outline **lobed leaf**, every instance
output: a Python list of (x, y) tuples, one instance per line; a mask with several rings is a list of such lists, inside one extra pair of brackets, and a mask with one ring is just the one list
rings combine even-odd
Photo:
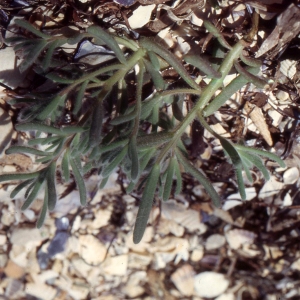
[(20, 72), (22, 73), (28, 69), (36, 60), (39, 56), (41, 52), (45, 49), (47, 45), (47, 41), (43, 40), (38, 41), (37, 39), (35, 43), (35, 44), (30, 51), (24, 58), (22, 62), (19, 67)]
[(86, 89), (89, 82), (89, 80), (85, 80), (81, 85), (79, 91), (78, 91), (74, 102), (73, 111), (74, 115), (78, 115), (78, 114), (80, 111), (82, 106), (82, 102), (84, 95)]
[(143, 61), (147, 70), (151, 77), (153, 81), (155, 88), (159, 91), (164, 89), (166, 85), (166, 84), (159, 70), (156, 70), (155, 68), (148, 60), (144, 59)]
[(126, 59), (122, 51), (117, 43), (113, 37), (100, 27), (98, 26), (92, 25), (94, 26), (90, 26), (87, 30), (88, 33), (95, 37), (96, 41), (99, 40), (105, 43), (115, 54), (121, 63), (126, 64)]
[(39, 229), (42, 227), (45, 221), (46, 216), (48, 208), (48, 195), (47, 182), (45, 185), (45, 191), (43, 205), (38, 219), (36, 227)]
[(70, 171), (69, 166), (70, 152), (69, 148), (67, 148), (63, 156), (61, 166), (63, 176), (66, 182), (68, 182), (70, 179)]
[(262, 150), (255, 148), (251, 148), (238, 144), (236, 144), (235, 147), (238, 151), (242, 150), (243, 151), (248, 152), (261, 156), (268, 158), (278, 163), (280, 167), (284, 168), (285, 166), (286, 168), (285, 162), (280, 158), (276, 155), (267, 151)]
[(211, 183), (203, 173), (199, 171), (196, 167), (192, 165), (188, 159), (181, 152), (181, 150), (177, 149), (176, 148), (176, 153), (177, 157), (187, 172), (189, 173), (199, 181), (204, 187), (207, 192), (211, 198), (213, 203), (216, 207), (220, 207), (221, 205), (220, 197), (219, 196), (213, 187)]
[[(235, 93), (248, 83), (248, 79), (241, 75), (239, 75), (229, 83), (226, 87), (222, 89), (221, 93), (212, 100), (205, 108), (203, 112), (204, 117), (205, 116), (209, 116), (215, 112), (222, 106), (223, 106), (228, 99)], [(255, 67), (256, 68), (250, 68), (249, 67), (248, 72), (252, 74), (256, 74), (259, 72), (259, 68)]]
[(219, 29), (214, 26), (210, 21), (206, 20), (204, 20), (204, 23), (203, 23), (205, 27), (210, 33), (214, 35), (222, 46), (230, 50), (232, 47), (228, 44), (226, 40)]
[(246, 198), (245, 187), (242, 175), (242, 162), (238, 152), (232, 144), (232, 143), (225, 139), (220, 136), (218, 136), (218, 137), (225, 152), (226, 153), (227, 153), (231, 160), (235, 168), (235, 172), (236, 172), (238, 186), (241, 197), (244, 201)]
[(48, 47), (46, 54), (43, 60), (41, 65), (43, 69), (43, 70), (47, 70), (49, 68), (52, 56), (53, 56), (55, 49), (61, 46), (66, 43), (66, 39), (57, 39), (51, 42), (47, 45)]
[(118, 116), (111, 120), (110, 123), (112, 125), (118, 125), (131, 121), (137, 116), (137, 112), (134, 110), (130, 112), (130, 113)]
[(139, 161), (137, 149), (136, 136), (133, 136), (130, 141), (128, 145), (128, 154), (131, 160), (131, 176), (132, 180), (134, 180), (138, 177), (139, 173), (139, 167), (140, 169), (139, 162)]
[(145, 37), (143, 37), (139, 40), (141, 46), (148, 51), (152, 51), (159, 55), (160, 56), (172, 66), (188, 85), (197, 90), (200, 90), (200, 86), (191, 78), (189, 74), (178, 59), (177, 60), (176, 56), (165, 48), (154, 41)]
[(101, 141), (102, 137), (101, 132), (102, 134), (102, 130), (103, 120), (104, 114), (102, 105), (102, 101), (97, 100), (97, 102), (94, 108), (94, 110), (92, 114), (92, 119), (89, 134), (89, 147), (92, 148), (99, 145)]
[(11, 198), (13, 198), (24, 188), (28, 185), (32, 183), (33, 179), (28, 179), (24, 181), (18, 185), (14, 188), (10, 195)]
[(39, 175), (40, 171), (36, 171), (38, 172), (26, 173), (20, 173), (10, 174), (12, 173), (5, 174), (1, 174), (0, 177), (0, 182), (7, 181), (22, 180), (33, 179), (37, 177)]
[(15, 126), (16, 130), (21, 131), (37, 131), (37, 130), (42, 132), (54, 134), (60, 135), (61, 133), (60, 129), (52, 126), (46, 125), (41, 123), (33, 122), (29, 122), (31, 123), (26, 123), (18, 124)]
[(188, 54), (183, 57), (186, 62), (192, 65), (197, 68), (201, 71), (208, 76), (212, 78), (221, 78), (221, 73), (215, 70), (210, 64), (207, 59), (202, 58), (200, 55)]
[(109, 163), (110, 164), (106, 166), (101, 173), (102, 176), (104, 177), (108, 177), (117, 166), (119, 166), (119, 165), (127, 153), (128, 149), (128, 145), (121, 150), (121, 152)]
[(31, 24), (27, 21), (23, 19), (16, 19), (15, 22), (17, 25), (29, 31), (37, 36), (42, 38), (45, 39), (50, 38), (52, 37), (48, 35), (43, 33), (37, 29)]
[(176, 184), (175, 195), (181, 194), (180, 193), (182, 189), (182, 176), (179, 164), (177, 160), (173, 161), (175, 162), (175, 170), (174, 170), (176, 178)]
[(37, 115), (37, 119), (41, 121), (43, 121), (47, 118), (48, 118), (50, 114), (52, 114), (53, 111), (57, 110), (58, 106), (62, 105), (65, 100), (67, 96), (66, 92), (65, 94), (59, 94), (53, 98), (47, 106)]
[(45, 171), (43, 170), (39, 175), (35, 182), (34, 181), (34, 186), (27, 198), (23, 204), (21, 208), (23, 211), (29, 208), (29, 207), (35, 199), (38, 193), (42, 187), (43, 183), (44, 183), (45, 175)]
[(259, 88), (264, 89), (265, 89), (268, 84), (265, 80), (258, 77), (252, 74), (241, 66), (236, 60), (234, 63), (234, 65), (237, 71), (238, 72), (250, 82), (252, 83)]
[(262, 173), (265, 179), (268, 180), (270, 179), (270, 175), (267, 169), (264, 165), (262, 159), (258, 156), (254, 154), (248, 153), (250, 152), (239, 151), (239, 155), (240, 154), (242, 159), (246, 159), (247, 160), (252, 164), (256, 166)]
[(48, 208), (50, 211), (54, 209), (57, 201), (57, 196), (55, 184), (56, 178), (56, 162), (52, 162), (48, 168), (47, 174), (46, 177), (47, 182), (48, 200)]
[(6, 150), (5, 153), (8, 154), (22, 153), (26, 153), (35, 155), (40, 156), (50, 156), (54, 153), (49, 153), (44, 151), (38, 150), (37, 149), (24, 146), (12, 146)]
[(166, 179), (163, 191), (163, 201), (167, 201), (168, 200), (170, 196), (173, 183), (173, 177), (175, 172), (176, 162), (176, 158), (172, 157), (170, 160), (169, 164), (166, 171)]
[(147, 224), (152, 207), (154, 197), (157, 186), (158, 181), (160, 174), (160, 166), (159, 164), (155, 164), (152, 169), (149, 175), (144, 189), (142, 198), (140, 203), (138, 212), (134, 228), (133, 237), (133, 243), (138, 244), (141, 240), (144, 234)]
[(77, 163), (75, 159), (71, 158), (70, 160), (70, 164), (72, 168), (74, 177), (78, 188), (80, 197), (80, 202), (82, 206), (86, 205), (87, 197), (85, 184), (82, 175), (80, 174), (80, 170), (78, 165), (77, 167)]

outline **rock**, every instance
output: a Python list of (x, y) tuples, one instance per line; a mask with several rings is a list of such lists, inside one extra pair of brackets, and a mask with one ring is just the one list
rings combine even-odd
[(192, 258), (190, 259), (194, 262), (200, 261), (203, 258), (204, 254), (204, 250), (202, 246), (200, 245), (198, 245), (200, 246), (193, 250), (193, 251), (190, 258)]
[(191, 209), (187, 209), (184, 205), (180, 204), (175, 201), (169, 201), (165, 203), (162, 203), (162, 215), (165, 219), (172, 220), (184, 227), (188, 230), (192, 232), (196, 230), (198, 230), (200, 235), (206, 232), (207, 228), (205, 224), (201, 223), (200, 216), (199, 212), (195, 210)]
[(0, 246), (4, 246), (7, 242), (7, 238), (6, 235), (0, 235)]
[(79, 285), (75, 284), (74, 283), (68, 292), (70, 296), (77, 300), (82, 299), (88, 299), (88, 297), (89, 291), (90, 291), (88, 286)]
[(206, 271), (208, 272), (203, 272), (195, 276), (194, 280), (194, 290), (197, 296), (209, 298), (213, 298), (219, 296), (224, 293), (227, 289), (229, 285), (229, 280), (222, 274), (214, 272)]
[(144, 271), (139, 271), (132, 274), (127, 282), (126, 286), (123, 288), (123, 292), (131, 299), (139, 296), (143, 294), (145, 290), (142, 286), (142, 282), (146, 281), (147, 279), (147, 273)]
[(27, 283), (25, 286), (26, 295), (27, 294), (33, 296), (40, 299), (47, 300), (53, 300), (57, 292), (58, 291), (54, 288), (48, 285), (41, 283)]
[(123, 255), (122, 255), (111, 257), (106, 258), (106, 259), (103, 264), (103, 266), (105, 274), (108, 274), (118, 276), (123, 276), (126, 274), (128, 263), (128, 256), (129, 255), (125, 254)]
[(292, 184), (296, 183), (299, 178), (299, 171), (297, 167), (292, 167), (285, 171), (283, 175), (283, 180), (285, 184)]
[(43, 238), (40, 233), (40, 230), (36, 228), (15, 228), (12, 233), (10, 238), (10, 242), (15, 245), (25, 245), (29, 243), (34, 243), (32, 244), (38, 245), (42, 242)]
[(80, 254), (83, 259), (89, 264), (94, 265), (100, 264), (104, 259), (106, 255), (107, 251), (106, 247), (101, 243), (98, 239), (91, 235), (81, 235), (80, 237), (79, 235), (80, 250)]
[(5, 268), (4, 267), (4, 272), (6, 275), (6, 276), (11, 278), (18, 279), (22, 277), (25, 273), (25, 269), (17, 264), (11, 260), (9, 260)]
[(224, 236), (219, 234), (214, 234), (210, 236), (209, 236), (206, 242), (205, 246), (206, 250), (212, 250), (217, 249), (221, 247), (225, 244), (226, 240)]
[(191, 265), (186, 264), (176, 270), (171, 276), (171, 280), (182, 295), (187, 296), (192, 296), (194, 287), (194, 277), (195, 273)]
[(230, 230), (225, 233), (227, 241), (229, 245), (232, 249), (237, 249), (244, 245), (245, 243), (248, 244), (252, 244), (257, 236), (255, 233), (246, 230), (238, 229), (232, 229), (234, 230)]

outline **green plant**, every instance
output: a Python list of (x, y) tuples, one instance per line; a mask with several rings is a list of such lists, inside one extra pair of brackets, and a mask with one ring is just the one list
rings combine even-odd
[[(221, 45), (229, 50), (217, 71), (204, 61), (199, 55), (189, 54), (184, 57), (185, 61), (204, 72), (212, 78), (209, 84), (202, 90), (185, 69), (182, 63), (169, 51), (153, 40), (144, 37), (137, 41), (115, 36), (96, 26), (88, 27), (86, 32), (68, 31), (68, 34), (53, 35), (40, 32), (25, 20), (16, 20), (17, 25), (36, 37), (31, 38), (20, 35), (6, 40), (7, 44), (12, 44), (15, 50), (23, 49), (24, 59), (20, 66), (22, 72), (33, 66), (34, 71), (57, 85), (51, 92), (40, 94), (32, 94), (10, 100), (12, 106), (22, 104), (27, 105), (20, 113), (21, 122), (15, 126), (17, 130), (34, 132), (34, 138), (28, 141), (28, 146), (12, 146), (5, 153), (28, 153), (35, 154), (44, 167), (33, 173), (0, 175), (0, 181), (23, 180), (11, 193), (11, 197), (15, 197), (19, 191), (26, 188), (26, 199), (22, 207), (23, 211), (31, 205), (40, 189), (44, 188), (45, 194), (43, 207), (37, 223), (38, 228), (43, 225), (47, 210), (52, 210), (56, 203), (56, 169), (60, 166), (63, 179), (68, 182), (71, 176), (70, 167), (79, 191), (81, 204), (86, 205), (86, 191), (83, 176), (92, 170), (97, 170), (102, 177), (100, 188), (104, 186), (113, 170), (120, 166), (130, 182), (126, 192), (131, 192), (137, 185), (144, 188), (134, 229), (134, 242), (137, 243), (141, 240), (145, 230), (155, 194), (158, 186), (162, 200), (166, 200), (170, 197), (174, 180), (176, 179), (175, 195), (181, 191), (182, 179), (180, 165), (203, 185), (215, 206), (220, 206), (220, 198), (205, 174), (190, 163), (186, 147), (181, 138), (194, 119), (198, 119), (204, 128), (219, 139), (226, 155), (230, 158), (235, 169), (241, 198), (245, 199), (245, 188), (242, 176), (243, 169), (251, 182), (250, 168), (255, 165), (268, 180), (269, 175), (261, 156), (276, 161), (279, 165), (284, 166), (283, 161), (273, 154), (268, 152), (235, 144), (219, 135), (212, 130), (205, 118), (219, 109), (232, 94), (250, 82), (263, 89), (268, 84), (257, 76), (261, 62), (243, 56), (242, 51), (248, 45), (243, 39), (231, 47), (216, 28), (206, 20), (205, 27), (216, 36)], [(90, 70), (82, 70), (75, 64), (62, 64), (55, 55), (63, 44), (76, 44), (83, 39), (92, 39), (97, 45), (105, 45), (115, 52), (115, 59), (107, 63), (101, 64)], [(167, 66), (173, 67), (188, 87), (172, 88), (163, 77), (161, 70)], [(184, 117), (177, 95), (189, 95), (198, 97), (192, 109)], [(67, 100), (70, 104), (70, 112), (74, 115), (75, 125), (59, 125)], [(231, 83), (224, 88), (223, 81), (233, 66), (239, 74)], [(135, 84), (135, 100), (128, 101), (128, 82), (134, 77)], [(152, 93), (145, 99), (142, 94), (148, 82), (153, 83)], [(239, 59), (249, 67), (244, 68), (239, 64)], [(172, 107), (172, 113), (168, 115), (166, 107)], [(222, 90), (218, 96), (214, 97), (217, 90)], [(48, 145), (46, 149), (40, 151), (40, 147)]]

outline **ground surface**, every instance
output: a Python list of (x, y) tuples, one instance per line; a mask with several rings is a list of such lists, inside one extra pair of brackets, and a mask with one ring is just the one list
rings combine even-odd
[[(275, 164), (266, 162), (272, 178), (266, 183), (258, 171), (254, 170), (255, 180), (254, 185), (247, 185), (247, 201), (242, 202), (236, 190), (233, 173), (226, 161), (220, 158), (219, 145), (207, 135), (205, 151), (192, 142), (191, 151), (195, 164), (204, 166), (225, 202), (221, 210), (213, 208), (200, 185), (186, 174), (182, 194), (162, 204), (156, 201), (151, 214), (150, 223), (142, 242), (135, 246), (132, 241), (132, 232), (140, 194), (125, 195), (123, 175), (117, 171), (103, 191), (96, 190), (97, 176), (90, 177), (87, 183), (91, 200), (85, 208), (79, 207), (78, 192), (71, 186), (72, 192), (62, 199), (41, 230), (35, 228), (36, 219), (42, 203), (38, 201), (29, 209), (21, 213), (22, 197), (12, 200), (8, 197), (14, 185), (2, 185), (0, 192), (0, 299), (106, 299), (194, 299), (240, 300), (261, 299), (271, 300), (288, 299), (300, 299), (299, 196), (299, 153), (298, 102), (299, 76), (298, 65), (299, 53), (300, 9), (290, 1), (219, 1), (220, 7), (217, 11), (201, 1), (128, 1), (51, 1), (5, 1), (0, 5), (2, 38), (10, 21), (16, 16), (21, 16), (39, 24), (52, 21), (84, 28), (100, 19), (121, 34), (154, 36), (159, 35), (178, 57), (187, 50), (190, 40), (197, 39), (203, 51), (211, 38), (202, 27), (202, 19), (208, 17), (220, 27), (229, 39), (245, 35), (251, 28), (251, 9), (256, 9), (260, 19), (257, 38), (251, 47), (251, 54), (265, 60), (264, 76), (272, 79), (270, 90), (242, 90), (215, 117), (215, 130), (236, 141), (241, 137), (253, 145), (273, 151), (284, 158), (288, 168), (281, 169)], [(7, 100), (7, 93), (20, 92), (24, 80), (12, 62), (15, 54), (3, 43), (0, 53), (1, 65), (2, 98)], [(3, 99), (1, 103), (1, 151), (19, 136), (12, 130), (16, 117), (10, 118), (8, 107)], [(3, 156), (0, 161), (1, 172), (24, 171), (34, 168), (31, 158), (22, 156)], [(236, 102), (243, 103), (243, 109), (238, 113), (234, 112)], [(67, 187), (61, 186), (59, 191), (64, 192)]]

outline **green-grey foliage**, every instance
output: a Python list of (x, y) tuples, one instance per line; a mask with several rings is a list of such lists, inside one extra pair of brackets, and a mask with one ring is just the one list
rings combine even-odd
[[(83, 177), (93, 169), (103, 178), (100, 184), (100, 188), (105, 185), (109, 177), (116, 167), (120, 167), (126, 175), (129, 181), (127, 191), (131, 192), (135, 188), (141, 189), (143, 193), (134, 229), (134, 242), (138, 243), (142, 239), (157, 190), (163, 200), (168, 200), (171, 195), (180, 193), (182, 186), (182, 169), (193, 176), (204, 186), (214, 205), (220, 207), (221, 199), (206, 174), (191, 163), (182, 136), (196, 118), (206, 130), (219, 139), (226, 154), (233, 164), (241, 197), (246, 198), (242, 174), (243, 170), (252, 182), (250, 168), (257, 167), (268, 180), (269, 175), (261, 157), (273, 160), (283, 166), (284, 162), (272, 153), (235, 144), (214, 132), (207, 122), (206, 118), (220, 108), (232, 94), (250, 82), (262, 88), (266, 85), (265, 81), (256, 76), (260, 65), (258, 61), (245, 56), (241, 53), (248, 44), (242, 40), (231, 46), (217, 29), (209, 21), (204, 23), (206, 29), (216, 37), (219, 43), (229, 51), (217, 71), (199, 55), (192, 53), (183, 56), (186, 62), (205, 73), (211, 80), (202, 90), (179, 59), (167, 49), (153, 39), (143, 37), (138, 41), (116, 36), (95, 25), (87, 28), (85, 32), (71, 31), (67, 36), (41, 32), (28, 22), (23, 20), (17, 20), (16, 24), (37, 38), (29, 38), (21, 35), (5, 40), (17, 50), (23, 48), (23, 61), (20, 66), (21, 72), (31, 68), (39, 74), (55, 84), (56, 88), (47, 94), (34, 94), (10, 100), (10, 105), (25, 104), (20, 113), (21, 122), (15, 126), (18, 131), (29, 131), (34, 135), (25, 146), (12, 146), (5, 153), (28, 153), (37, 156), (37, 162), (42, 162), (42, 166), (37, 172), (18, 174), (0, 174), (0, 181), (19, 180), (23, 181), (11, 192), (11, 197), (15, 197), (22, 189), (26, 189), (26, 199), (21, 209), (27, 209), (32, 203), (41, 189), (45, 189), (43, 206), (36, 227), (41, 227), (49, 210), (53, 210), (57, 201), (56, 188), (56, 171), (58, 167), (63, 180), (67, 182), (73, 178), (79, 190), (81, 204), (86, 205), (88, 197)], [(115, 53), (114, 59), (82, 71), (77, 64), (60, 65), (57, 59), (58, 50), (66, 43), (76, 44), (85, 39), (92, 39), (95, 44), (104, 45)], [(165, 65), (173, 68), (182, 79), (180, 87), (174, 88), (161, 74)], [(197, 100), (186, 116), (182, 111), (183, 98), (190, 94)], [(69, 111), (74, 117), (74, 122), (70, 125), (61, 124), (67, 100), (70, 102)], [(233, 66), (239, 75), (224, 88), (223, 83)], [(135, 78), (135, 96), (128, 95), (127, 84)], [(152, 93), (146, 94), (144, 87), (150, 81), (152, 85)], [(214, 98), (216, 91), (220, 91), (218, 96)], [(242, 67), (241, 62), (249, 66)]]

